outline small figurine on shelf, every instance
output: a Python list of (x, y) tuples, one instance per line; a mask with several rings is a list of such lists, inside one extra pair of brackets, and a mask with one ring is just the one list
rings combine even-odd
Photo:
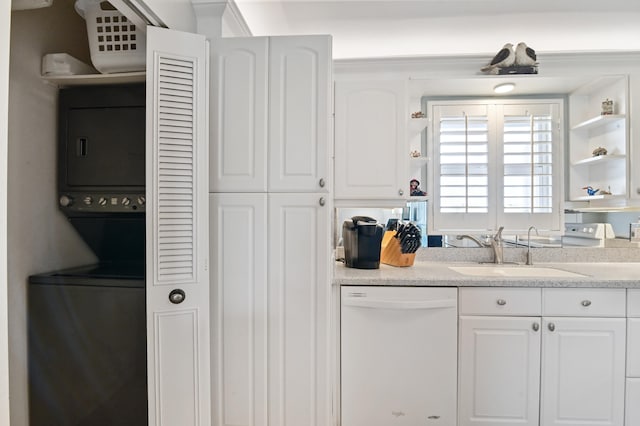
[(412, 112), (411, 117), (412, 119), (423, 118), (425, 117), (425, 115), (422, 111)]
[(417, 158), (421, 157), (421, 155), (420, 151), (416, 150), (412, 150), (410, 153), (410, 156), (413, 158)]
[(426, 196), (427, 194), (419, 188), (420, 182), (416, 179), (412, 179), (410, 182), (410, 195), (413, 196)]
[(596, 194), (599, 190), (600, 189), (595, 189), (590, 186), (586, 186), (588, 187), (583, 187), (582, 189), (586, 190), (588, 196), (592, 196), (596, 195)]
[(607, 155), (607, 149), (602, 147), (597, 147), (592, 153), (594, 157), (596, 156), (600, 156)]
[(601, 114), (604, 115), (612, 115), (614, 110), (613, 101), (607, 98), (606, 100), (602, 102), (602, 109)]

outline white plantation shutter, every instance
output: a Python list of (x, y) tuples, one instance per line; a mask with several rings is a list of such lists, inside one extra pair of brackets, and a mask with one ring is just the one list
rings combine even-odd
[(549, 109), (536, 112), (526, 108), (511, 107), (505, 107), (503, 120), (504, 200), (503, 198), (504, 213), (552, 213), (553, 201), (553, 124), (554, 120)]
[(544, 101), (539, 103), (513, 104), (500, 105), (496, 110), (497, 114), (496, 120), (500, 138), (497, 145), (499, 150), (498, 160), (502, 160), (497, 172), (500, 176), (497, 189), (500, 199), (498, 204), (497, 223), (507, 229), (524, 231), (532, 224), (542, 230), (561, 231), (562, 199), (562, 142), (560, 138), (560, 113), (561, 107), (559, 101)]
[(490, 179), (489, 167), (492, 147), (490, 143), (492, 132), (489, 119), (490, 109), (485, 105), (467, 105), (463, 107), (456, 105), (434, 107), (433, 122), (435, 127), (432, 159), (434, 157), (434, 186), (432, 192), (434, 201), (433, 218), (432, 222), (437, 223), (440, 229), (459, 229), (463, 226), (468, 229), (474, 229), (485, 226), (490, 210)]
[(561, 226), (561, 176), (562, 144), (559, 132), (561, 100), (530, 100), (526, 104), (505, 100), (501, 101), (474, 101), (434, 102), (429, 104), (433, 121), (432, 140), (428, 147), (434, 162), (431, 212), (431, 232), (475, 231), (481, 233), (503, 226), (508, 230), (525, 230), (532, 224), (541, 229), (559, 231)]
[(158, 213), (157, 232), (158, 250), (156, 254), (157, 275), (155, 279), (159, 282), (168, 282), (191, 281), (195, 279), (195, 260), (197, 257), (195, 239), (196, 226), (194, 214), (196, 197), (195, 196), (194, 175), (196, 168), (194, 154), (194, 125), (193, 112), (195, 108), (194, 83), (195, 75), (194, 64), (191, 60), (159, 55), (157, 64), (158, 68), (158, 141), (157, 145), (158, 159), (158, 183), (154, 199)]

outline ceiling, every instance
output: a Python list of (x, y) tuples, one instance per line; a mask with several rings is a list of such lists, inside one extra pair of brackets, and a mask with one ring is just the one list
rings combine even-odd
[[(486, 55), (488, 62), (505, 43), (524, 41), (539, 54), (561, 54), (567, 52), (640, 51), (640, 1), (633, 0), (343, 0), (234, 0), (253, 36), (280, 35), (331, 34), (333, 38), (333, 59), (346, 61), (367, 58), (401, 58)], [(494, 76), (488, 79), (481, 76), (472, 78), (418, 80), (410, 82), (412, 93), (436, 96), (492, 96), (495, 84), (512, 79)], [(567, 77), (527, 76), (510, 95), (530, 95), (570, 93), (596, 77), (592, 76), (574, 76)]]
[(635, 0), (379, 0), (234, 0), (253, 35), (331, 34), (333, 38), (333, 59), (437, 55), (485, 54), (492, 56), (507, 42), (516, 43), (524, 41), (538, 52), (615, 51), (640, 50), (640, 2)]

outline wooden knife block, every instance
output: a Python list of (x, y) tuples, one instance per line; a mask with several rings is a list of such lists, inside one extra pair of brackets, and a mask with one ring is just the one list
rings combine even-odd
[(386, 231), (381, 242), (381, 249), (380, 262), (388, 265), (402, 267), (412, 266), (415, 259), (416, 253), (402, 253), (400, 244), (397, 238), (395, 238), (397, 231)]

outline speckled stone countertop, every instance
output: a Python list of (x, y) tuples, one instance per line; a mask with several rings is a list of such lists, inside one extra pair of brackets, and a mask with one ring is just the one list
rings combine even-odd
[[(491, 252), (487, 252), (483, 249), (445, 249), (435, 250), (430, 248), (419, 251), (413, 266), (409, 267), (397, 267), (381, 264), (379, 269), (366, 270), (345, 267), (342, 262), (335, 262), (333, 285), (442, 286), (501, 286), (524, 287), (596, 287), (619, 288), (640, 288), (640, 250), (611, 251), (607, 253), (608, 249), (544, 249), (532, 250), (535, 265), (529, 266), (524, 265), (526, 252), (521, 249), (505, 250), (505, 262), (515, 262), (504, 266), (504, 268), (549, 268), (581, 275), (568, 277), (538, 276), (523, 276), (519, 277), (466, 275), (449, 268), (464, 266), (480, 266), (479, 262), (491, 262)], [(496, 265), (484, 264), (490, 268)]]

